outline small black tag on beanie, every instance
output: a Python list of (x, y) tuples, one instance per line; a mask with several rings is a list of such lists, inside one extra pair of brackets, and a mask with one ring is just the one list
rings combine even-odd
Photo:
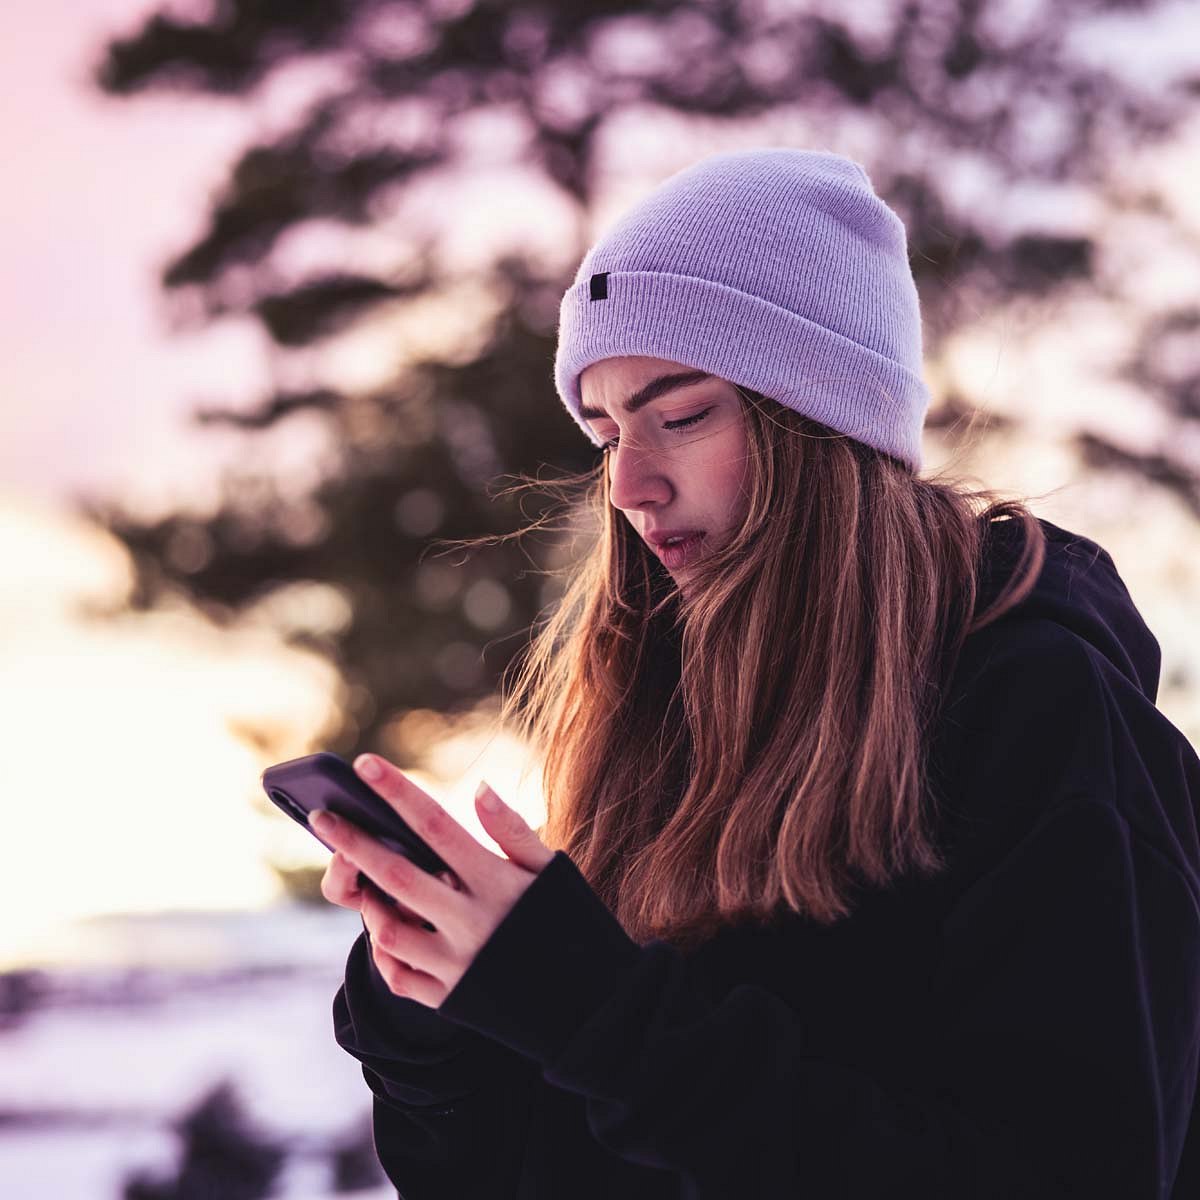
[(608, 288), (607, 284), (608, 272), (593, 274), (590, 279), (590, 300), (604, 299), (608, 298)]

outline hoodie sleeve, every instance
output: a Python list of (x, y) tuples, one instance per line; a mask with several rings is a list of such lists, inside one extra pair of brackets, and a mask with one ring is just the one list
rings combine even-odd
[(515, 1197), (534, 1085), (542, 1085), (536, 1066), (516, 1052), (454, 1022), (422, 1003), (391, 993), (372, 956), (366, 925), (349, 952), (344, 981), (332, 1001), (335, 1041), (361, 1063), (364, 1078), (373, 1095), (372, 1122), (376, 1153), (389, 1179), (406, 1200), (443, 1200), (448, 1196)]
[[(1137, 752), (1106, 714), (1106, 692), (1085, 654), (1058, 648), (1049, 663), (1020, 655), (1001, 661), (1001, 678), (978, 710), (988, 737), (969, 758), (964, 795), (984, 809), (1016, 796), (1036, 815), (957, 896), (946, 916), (932, 1002), (927, 1067), (903, 1089), (863, 1066), (829, 1058), (818, 1023), (764, 987), (746, 984), (712, 1000), (690, 984), (681, 952), (667, 942), (634, 943), (563, 851), (557, 853), (491, 937), (437, 1011), (526, 1055), (552, 1084), (585, 1097), (592, 1133), (617, 1156), (678, 1174), (682, 1200), (834, 1195), (850, 1200), (1063, 1200), (1166, 1200), (1177, 1165), (1195, 1088), (1200, 1027), (1200, 933), (1195, 864), (1179, 862), (1130, 827), (1106, 770), (1074, 771), (1085, 746), (1093, 764)], [(1026, 709), (1002, 707), (1019, 694)]]

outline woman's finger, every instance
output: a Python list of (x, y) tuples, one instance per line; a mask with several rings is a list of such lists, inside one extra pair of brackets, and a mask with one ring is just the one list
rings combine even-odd
[[(358, 868), (340, 851), (334, 851), (321, 882), (321, 891), (324, 897), (332, 903), (361, 913), (366, 892), (372, 885)], [(408, 919), (417, 919), (415, 913), (397, 901), (395, 910)]]
[[(369, 947), (377, 969), (392, 993), (399, 997), (414, 999), (434, 1009), (447, 994), (448, 989), (439, 977), (409, 961), (409, 957), (420, 954), (422, 963), (427, 961), (428, 951), (426, 934), (433, 931), (431, 925), (415, 937), (407, 928), (416, 926), (417, 922), (397, 921), (394, 913), (373, 894), (364, 900), (363, 921), (369, 936)], [(381, 944), (386, 941), (393, 945), (391, 950)]]
[(330, 860), (322, 877), (320, 889), (324, 898), (333, 904), (360, 911), (362, 890), (357, 881), (358, 869), (339, 851), (335, 851)]
[[(407, 920), (419, 923), (424, 922), (421, 917), (395, 897), (390, 897), (391, 903), (391, 910)], [(357, 882), (360, 888), (360, 897), (369, 896), (379, 900), (381, 893), (362, 871), (357, 871)]]
[[(378, 899), (378, 893), (366, 875), (341, 851), (335, 849), (319, 886), (323, 896), (330, 902), (363, 914), (365, 897), (369, 894)], [(425, 926), (425, 920), (393, 896), (392, 910), (404, 919)], [(461, 886), (454, 874), (446, 869), (436, 877), (457, 892)]]

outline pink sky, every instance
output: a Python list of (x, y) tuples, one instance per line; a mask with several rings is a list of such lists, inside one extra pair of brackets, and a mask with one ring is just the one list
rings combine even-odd
[(235, 326), (168, 340), (154, 277), (161, 263), (186, 244), (202, 213), (203, 197), (246, 135), (250, 114), (237, 103), (139, 98), (124, 102), (106, 100), (87, 85), (88, 70), (105, 35), (131, 28), (150, 5), (144, 0), (45, 0), (8, 22), (0, 50), (5, 85), (0, 101), (0, 133), (8, 150), (7, 184), (0, 195), (0, 232), (5, 267), (0, 342), (5, 387), (0, 444), (0, 485), (50, 501), (74, 486), (150, 494), (177, 480), (181, 492), (199, 490), (233, 440), (194, 438), (180, 455), (180, 422), (197, 397), (239, 396), (262, 384), (262, 353), (252, 328)]
[[(105, 39), (137, 29), (145, 12), (181, 7), (143, 0), (50, 0), (27, 13), (0, 41), (0, 64), (7, 84), (0, 99), (0, 134), (6, 140), (11, 177), (0, 196), (0, 249), (5, 263), (0, 344), (6, 390), (0, 414), (0, 492), (54, 504), (74, 490), (119, 494), (125, 503), (165, 510), (213, 501), (221, 465), (261, 455), (269, 441), (271, 460), (293, 481), (312, 469), (322, 440), (317, 426), (294, 422), (252, 440), (234, 431), (191, 430), (187, 418), (197, 404), (253, 404), (272, 386), (267, 367), (271, 346), (252, 321), (234, 318), (199, 331), (170, 336), (158, 276), (163, 265), (191, 245), (207, 217), (208, 198), (243, 145), (296, 111), (299, 99), (331, 79), (332, 63), (302, 64), (272, 75), (251, 101), (147, 95), (122, 100), (105, 97), (89, 83), (92, 66)], [(489, 217), (507, 218), (525, 250), (536, 237), (546, 253), (561, 252), (570, 215), (563, 203), (512, 163), (520, 150), (484, 116), (460, 141), (488, 175)], [(489, 257), (483, 244), (504, 233), (483, 230), (474, 201), (476, 181), (430, 200), (440, 183), (435, 180), (412, 191), (399, 228), (412, 230), (414, 220), (447, 222), (460, 231), (446, 263), (457, 267)], [(338, 365), (360, 376), (385, 367), (397, 348), (395, 325), (387, 327), (380, 343), (349, 348)], [(445, 312), (419, 314), (415, 338), (455, 325)], [(396, 238), (380, 233), (374, 265), (394, 249)], [(533, 233), (526, 219), (530, 204), (539, 205), (545, 217)], [(330, 236), (328, 229), (310, 233), (309, 247)], [(469, 312), (460, 296), (451, 309)]]

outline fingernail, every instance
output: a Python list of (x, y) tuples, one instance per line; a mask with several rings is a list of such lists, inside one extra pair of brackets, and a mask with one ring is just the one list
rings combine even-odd
[(476, 798), (484, 809), (491, 812), (498, 812), (502, 806), (499, 798), (485, 781), (481, 781), (476, 790)]
[(326, 810), (317, 809), (310, 812), (307, 819), (310, 827), (318, 833), (331, 833), (336, 826), (337, 822), (335, 817)]
[(382, 773), (380, 763), (372, 756), (368, 754), (362, 754), (355, 761), (355, 768), (362, 777), (369, 779), (378, 779)]

